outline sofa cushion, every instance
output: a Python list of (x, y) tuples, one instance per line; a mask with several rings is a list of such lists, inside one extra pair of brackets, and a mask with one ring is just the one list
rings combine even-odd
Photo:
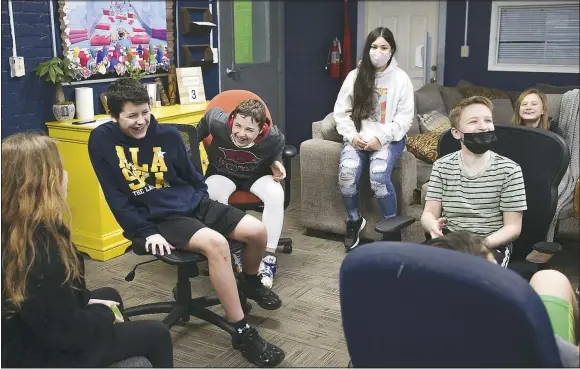
[(441, 132), (446, 130), (450, 128), (450, 122), (448, 116), (435, 110), (428, 113), (422, 114), (417, 115), (419, 122), (420, 128), (422, 133), (435, 132)]
[(321, 133), (324, 140), (332, 141), (337, 142), (342, 142), (343, 138), (336, 130), (336, 123), (333, 117), (333, 113), (330, 113), (322, 120), (321, 125)]
[(510, 124), (513, 118), (514, 110), (511, 100), (508, 98), (504, 99), (498, 99), (492, 100), (493, 106), (493, 119), (494, 123), (505, 124)]
[(417, 188), (419, 189), (425, 183), (429, 181), (432, 170), (432, 168), (433, 164), (429, 163), (426, 162), (419, 159), (416, 159), (417, 181)]
[(547, 106), (548, 104), (547, 110), (548, 116), (552, 118), (556, 123), (559, 119), (560, 114), (561, 102), (563, 94), (546, 94), (547, 100), (548, 101)]
[(452, 108), (463, 99), (463, 96), (456, 87), (448, 87), (440, 86), (439, 88), (441, 96), (443, 100), (446, 109), (448, 115)]
[(457, 86), (458, 91), (462, 94), (464, 98), (468, 98), (474, 96), (483, 96), (488, 98), (492, 100), (495, 99), (509, 99), (509, 95), (504, 91), (497, 89), (483, 86), (467, 85)]
[(435, 131), (433, 132), (429, 132), (410, 137), (408, 137), (406, 144), (407, 150), (411, 153), (417, 158), (428, 163), (433, 163), (437, 158), (437, 148), (440, 132)]
[(434, 84), (427, 84), (422, 87), (415, 92), (416, 102), (416, 114), (424, 114), (435, 110), (445, 114), (446, 110), (438, 85), (433, 83)]
[(519, 97), (523, 91), (506, 91), (506, 93), (509, 97), (512, 103), (512, 106), (516, 106), (515, 105)]
[(574, 89), (578, 89), (579, 87), (578, 85), (574, 86), (575, 85), (561, 86), (556, 86), (548, 84), (542, 83), (536, 83), (536, 88), (545, 94), (564, 94), (564, 93)]
[(407, 133), (408, 136), (413, 136), (419, 134), (420, 134), (420, 129), (417, 117), (417, 96), (418, 95), (414, 94), (414, 112), (413, 117), (412, 124), (408, 132)]

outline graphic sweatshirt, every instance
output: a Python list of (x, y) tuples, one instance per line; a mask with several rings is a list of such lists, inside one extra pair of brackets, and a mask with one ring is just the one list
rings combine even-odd
[(101, 125), (92, 131), (89, 138), (88, 147), (90, 159), (108, 204), (114, 216), (124, 231), (127, 238), (145, 238), (158, 232), (153, 221), (171, 216), (190, 215), (197, 207), (202, 197), (208, 193), (203, 175), (196, 170), (190, 160), (180, 134), (174, 127), (160, 125), (152, 115), (146, 135), (143, 139), (136, 139), (125, 135), (120, 129), (117, 123), (110, 122)]
[(197, 126), (197, 134), (200, 141), (212, 134), (212, 140), (207, 152), (210, 165), (209, 172), (243, 180), (256, 176), (272, 174), (270, 166), (274, 161), (282, 161), (282, 156), (285, 143), (284, 135), (267, 119), (262, 133), (257, 137), (253, 146), (248, 148), (239, 148), (232, 141), (231, 136), (233, 121), (233, 116), (220, 108), (213, 108), (208, 110)]
[(362, 139), (368, 142), (372, 137), (377, 137), (382, 145), (403, 139), (411, 126), (414, 113), (414, 89), (410, 78), (398, 65), (397, 61), (393, 57), (389, 66), (382, 72), (377, 72), (375, 78), (375, 91), (377, 106), (374, 114), (362, 121), (360, 133), (357, 131), (351, 116), (353, 105), (353, 95), (354, 85), (358, 72), (358, 68), (348, 73), (339, 93), (335, 104), (333, 116), (336, 122), (337, 131), (350, 143), (358, 133)]

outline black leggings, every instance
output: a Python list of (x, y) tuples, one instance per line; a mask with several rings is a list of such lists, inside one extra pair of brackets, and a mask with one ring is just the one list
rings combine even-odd
[[(164, 324), (159, 321), (149, 320), (128, 321), (114, 324), (114, 341), (113, 348), (101, 361), (101, 367), (107, 367), (121, 361), (132, 357), (143, 356), (147, 358), (154, 367), (168, 368), (173, 367), (173, 346), (169, 330)], [(97, 289), (91, 292), (91, 298), (116, 301), (120, 303), (119, 308), (122, 313), (124, 310), (121, 297), (115, 289), (108, 287)]]

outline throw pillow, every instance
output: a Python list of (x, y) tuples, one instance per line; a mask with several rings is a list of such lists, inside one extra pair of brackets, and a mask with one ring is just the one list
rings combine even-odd
[(448, 115), (452, 108), (463, 99), (463, 97), (456, 87), (448, 87), (440, 86), (440, 92)]
[(420, 128), (422, 133), (433, 132), (440, 132), (444, 131), (450, 127), (450, 122), (448, 117), (438, 111), (435, 110), (425, 114), (419, 114), (418, 117)]
[(324, 139), (325, 140), (337, 142), (342, 142), (344, 137), (337, 132), (336, 127), (336, 123), (333, 117), (333, 113), (329, 113), (322, 121), (321, 126), (321, 133)]
[(406, 144), (407, 151), (413, 154), (416, 158), (428, 163), (432, 164), (437, 158), (437, 147), (439, 139), (441, 132), (437, 132), (433, 131), (435, 132), (430, 132), (408, 137)]

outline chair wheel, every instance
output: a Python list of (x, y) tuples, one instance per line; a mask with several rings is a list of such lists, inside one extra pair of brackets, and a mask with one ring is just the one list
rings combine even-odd
[(293, 249), (292, 244), (288, 244), (283, 246), (283, 253), (287, 254), (291, 254)]
[(241, 303), (242, 309), (245, 314), (246, 314), (251, 311), (253, 306), (252, 305), (249, 301), (245, 300), (247, 301)]

